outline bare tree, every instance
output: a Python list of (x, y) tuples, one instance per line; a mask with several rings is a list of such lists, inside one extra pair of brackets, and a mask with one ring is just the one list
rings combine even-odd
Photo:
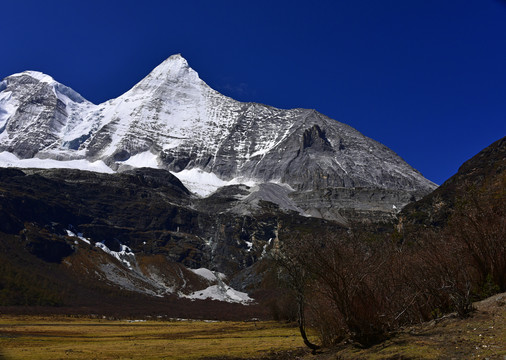
[(306, 296), (311, 280), (311, 275), (303, 265), (302, 260), (306, 254), (305, 252), (307, 248), (306, 244), (300, 236), (296, 235), (284, 243), (274, 254), (275, 261), (282, 273), (280, 276), (284, 278), (287, 285), (294, 293), (297, 304), (298, 314), (298, 321), (300, 333), (305, 345), (311, 349), (314, 354), (321, 346), (314, 344), (308, 339), (306, 329)]

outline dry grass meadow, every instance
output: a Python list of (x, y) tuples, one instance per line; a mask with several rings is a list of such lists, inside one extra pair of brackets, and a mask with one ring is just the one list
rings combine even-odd
[(303, 346), (297, 327), (273, 322), (216, 322), (194, 321), (139, 321), (96, 319), (62, 317), (0, 316), (0, 359), (152, 359), (261, 358), (274, 351), (292, 350)]
[(340, 360), (449, 359), (477, 359), (506, 360), (506, 293), (502, 293), (475, 304), (476, 311), (465, 319), (450, 317), (409, 327), (391, 335), (386, 341), (366, 349), (348, 342), (324, 350), (313, 356), (304, 347), (297, 327), (289, 324), (267, 321), (252, 322), (154, 321), (115, 320), (65, 316), (0, 315), (0, 360), (27, 359), (204, 359), (208, 360), (263, 359), (288, 360), (296, 359), (313, 360)]

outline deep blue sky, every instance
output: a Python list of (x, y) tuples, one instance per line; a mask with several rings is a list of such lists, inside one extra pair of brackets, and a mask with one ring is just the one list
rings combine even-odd
[(39, 1), (2, 1), (0, 17), (0, 78), (25, 70), (36, 70), (44, 72), (77, 91), (90, 101), (99, 103), (122, 94), (171, 54), (180, 53), (211, 87), (238, 100), (259, 102), (282, 108), (302, 107), (315, 109), (337, 120), (351, 125), (366, 135), (387, 145), (431, 180), (439, 184), (455, 173), (463, 162), (494, 141), (506, 135), (506, 0), (435, 0), (231, 1), (210, 0), (204, 1), (51, 0)]

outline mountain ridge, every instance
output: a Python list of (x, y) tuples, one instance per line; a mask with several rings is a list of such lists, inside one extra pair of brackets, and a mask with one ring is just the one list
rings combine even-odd
[[(60, 161), (85, 161), (96, 164), (95, 168), (121, 172), (132, 168), (146, 166), (170, 170), (184, 181), (188, 178), (195, 179), (195, 174), (208, 174), (218, 185), (200, 194), (206, 196), (219, 187), (235, 183), (254, 184), (273, 183), (286, 185), (296, 192), (314, 192), (313, 204), (321, 191), (328, 188), (358, 189), (369, 188), (410, 193), (417, 199), (437, 186), (426, 179), (391, 150), (347, 125), (329, 118), (315, 110), (298, 108), (285, 110), (262, 104), (240, 102), (219, 93), (207, 85), (179, 53), (164, 61), (123, 95), (97, 105), (88, 102), (77, 93), (42, 73), (32, 72), (19, 73), (6, 78), (0, 84), (0, 155), (14, 154), (21, 159), (46, 159)], [(411, 197), (402, 195), (402, 200), (386, 199), (391, 209), (403, 207)], [(307, 212), (318, 216), (326, 212), (330, 217), (338, 216), (318, 207)], [(11, 165), (19, 162), (11, 157)], [(191, 189), (192, 182), (185, 182)]]

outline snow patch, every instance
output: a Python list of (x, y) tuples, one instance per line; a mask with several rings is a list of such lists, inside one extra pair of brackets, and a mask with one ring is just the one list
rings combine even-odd
[(273, 239), (271, 237), (266, 244), (264, 244), (262, 251), (261, 257), (259, 258), (264, 258), (267, 254), (267, 248), (270, 244), (271, 245)]
[(154, 154), (149, 151), (139, 153), (122, 162), (118, 162), (120, 163), (134, 167), (139, 168), (144, 167), (155, 168), (159, 168), (157, 159), (157, 155)]
[(179, 172), (170, 172), (175, 176), (189, 189), (196, 194), (204, 197), (209, 195), (214, 192), (219, 188), (227, 185), (227, 182), (222, 180), (217, 176), (213, 173), (205, 172), (202, 169), (195, 168), (188, 170), (185, 169)]
[(114, 171), (110, 168), (101, 160), (93, 162), (84, 159), (74, 160), (60, 161), (52, 159), (42, 159), (38, 158), (20, 159), (14, 154), (5, 151), (0, 153), (0, 167), (34, 168), (44, 168), (42, 169), (61, 168), (74, 169), (104, 173), (113, 173)]
[(216, 272), (214, 272), (206, 268), (200, 268), (198, 269), (189, 269), (189, 270), (198, 275), (210, 281), (217, 281), (222, 280), (226, 278), (226, 275), (222, 273)]
[(110, 250), (103, 242), (96, 242), (95, 246), (114, 257), (124, 264), (131, 270), (133, 270), (131, 263), (131, 262), (135, 261), (135, 256), (134, 254), (129, 247), (125, 245), (121, 245), (121, 250), (118, 252)]
[(217, 282), (217, 284), (209, 286), (205, 289), (196, 291), (188, 295), (180, 293), (179, 295), (186, 298), (203, 300), (208, 299), (227, 302), (247, 304), (253, 301), (246, 293), (238, 291), (225, 284), (226, 275), (222, 273), (212, 271), (206, 268), (200, 268), (198, 269), (189, 269), (189, 270), (211, 282)]
[(80, 239), (82, 241), (88, 244), (90, 244), (91, 243), (89, 239), (85, 238), (84, 238), (82, 233), (78, 233), (76, 234), (70, 230), (67, 229), (66, 231), (68, 236), (72, 237), (76, 237)]
[(251, 251), (253, 246), (253, 242), (249, 241), (245, 241), (245, 242), (247, 246), (247, 252), (250, 252)]
[(205, 197), (213, 193), (220, 188), (226, 186), (243, 184), (250, 187), (257, 185), (255, 181), (243, 178), (237, 178), (227, 181), (220, 179), (216, 174), (204, 171), (198, 168), (194, 168), (189, 170), (186, 169), (179, 172), (170, 172), (175, 176), (191, 191), (200, 196)]
[(217, 279), (216, 275), (210, 270), (206, 268), (201, 268), (197, 269), (189, 269), (189, 270), (198, 275), (210, 281), (216, 281)]
[(183, 139), (173, 138), (174, 139), (169, 139), (172, 140), (168, 143), (165, 143), (162, 148), (164, 150), (169, 150), (175, 148), (177, 148), (183, 141)]
[(253, 301), (246, 293), (235, 290), (229, 286), (222, 283), (223, 284), (209, 286), (208, 288), (194, 292), (188, 295), (182, 295), (185, 297), (191, 299), (196, 299), (203, 300), (208, 299), (228, 302), (233, 303), (241, 303), (246, 305)]
[(11, 98), (13, 92), (9, 91), (5, 91), (0, 93), (0, 133), (2, 133), (6, 125), (8, 119), (16, 112), (18, 105), (16, 101)]

